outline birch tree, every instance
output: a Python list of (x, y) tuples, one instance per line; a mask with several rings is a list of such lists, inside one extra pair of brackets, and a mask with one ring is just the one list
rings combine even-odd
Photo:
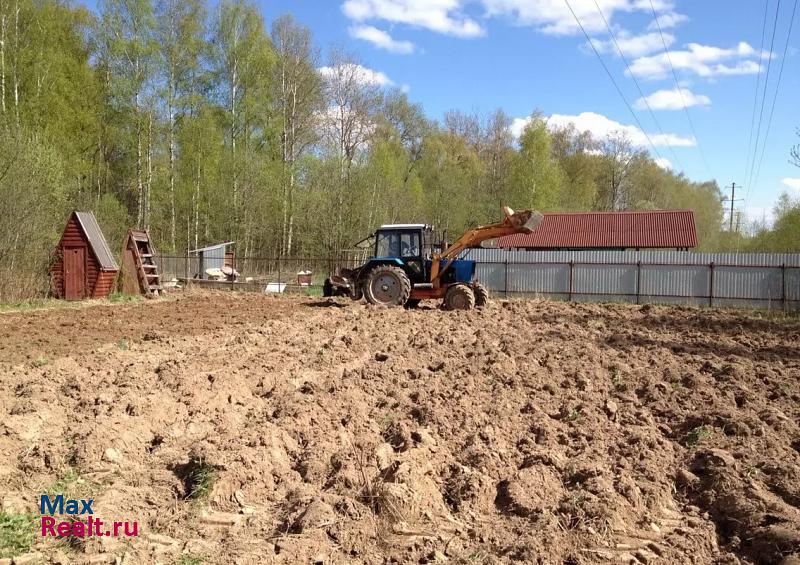
[[(244, 220), (242, 202), (242, 178), (247, 166), (254, 164), (247, 160), (240, 162), (240, 153), (248, 156), (251, 150), (257, 149), (253, 137), (259, 132), (264, 133), (269, 88), (270, 72), (273, 62), (273, 55), (262, 17), (255, 6), (243, 0), (222, 1), (219, 6), (214, 35), (216, 81), (221, 101), (227, 112), (230, 187), (231, 195), (232, 225), (231, 238), (241, 231), (240, 222)], [(244, 189), (253, 189), (251, 183)]]
[(176, 205), (177, 144), (176, 135), (177, 121), (187, 110), (191, 95), (195, 93), (195, 80), (200, 70), (203, 53), (206, 45), (204, 39), (206, 14), (204, 5), (201, 0), (158, 0), (156, 12), (156, 37), (159, 47), (159, 70), (163, 84), (166, 118), (168, 161), (169, 219), (170, 249), (176, 250), (176, 232), (177, 228)]
[(152, 99), (154, 57), (155, 51), (153, 10), (149, 0), (104, 0), (100, 5), (101, 16), (97, 31), (101, 57), (107, 66), (110, 101), (123, 117), (124, 129), (131, 131), (133, 139), (134, 167), (133, 181), (136, 198), (137, 224), (140, 228), (149, 229), (150, 175), (147, 175), (147, 156), (151, 153), (150, 116)]
[(317, 116), (321, 106), (320, 78), (317, 73), (318, 53), (313, 44), (310, 30), (297, 24), (292, 16), (287, 15), (279, 18), (273, 24), (271, 37), (276, 53), (276, 63), (273, 80), (276, 91), (274, 98), (276, 113), (280, 122), (280, 137), (282, 172), (282, 190), (281, 201), (282, 213), (281, 244), (280, 248), (283, 255), (292, 255), (295, 213), (294, 206), (294, 196), (296, 180), (296, 165), (299, 158), (318, 139)]
[[(381, 85), (385, 82), (385, 78), (361, 65), (353, 56), (338, 50), (332, 50), (329, 65), (321, 68), (320, 72), (324, 80), (324, 88), (326, 108), (323, 113), (324, 129), (327, 146), (334, 152), (338, 165), (338, 174), (339, 180), (331, 196), (332, 220), (339, 227), (345, 222), (346, 208), (357, 203), (352, 184), (351, 171), (354, 161), (367, 144), (375, 128), (375, 114), (380, 105), (382, 98)], [(335, 250), (342, 250), (346, 240), (338, 228), (333, 234), (334, 240), (331, 245)], [(349, 219), (353, 219), (355, 214), (351, 214)]]

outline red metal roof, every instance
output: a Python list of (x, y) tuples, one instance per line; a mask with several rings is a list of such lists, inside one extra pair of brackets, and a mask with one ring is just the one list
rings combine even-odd
[(697, 246), (697, 237), (693, 211), (689, 210), (658, 210), (654, 211), (556, 213), (545, 213), (543, 221), (533, 233), (505, 236), (497, 240), (497, 247), (504, 248), (566, 249), (583, 248), (692, 248)]

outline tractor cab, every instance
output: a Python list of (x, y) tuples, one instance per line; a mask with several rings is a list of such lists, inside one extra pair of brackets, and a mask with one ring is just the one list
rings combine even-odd
[[(436, 237), (433, 226), (425, 224), (389, 224), (380, 226), (373, 235), (374, 241), (374, 253), (371, 262), (392, 262), (403, 268), (413, 285), (425, 285), (429, 283), (433, 255), (441, 252), (447, 245), (443, 242), (436, 242)], [(450, 262), (451, 269), (443, 278), (443, 282), (451, 283), (458, 282), (470, 283), (474, 276), (475, 265), (474, 261), (457, 260)]]
[(427, 281), (427, 273), (426, 264), (431, 258), (433, 251), (433, 227), (425, 224), (388, 224), (380, 227), (374, 234), (374, 250), (371, 260), (378, 262), (388, 261), (396, 263), (406, 271), (412, 283), (421, 283)]

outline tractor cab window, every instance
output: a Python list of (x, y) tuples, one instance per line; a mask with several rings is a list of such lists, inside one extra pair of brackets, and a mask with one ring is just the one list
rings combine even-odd
[(418, 232), (403, 232), (400, 236), (400, 253), (402, 257), (418, 257), (420, 253), (420, 238)]
[(420, 257), (420, 236), (418, 232), (414, 231), (385, 231), (376, 233), (375, 257)]
[(375, 257), (395, 257), (399, 256), (399, 247), (400, 249), (399, 234), (396, 232), (378, 232), (376, 235)]
[(434, 234), (430, 228), (426, 228), (423, 232), (423, 236), (422, 249), (423, 250), (422, 257), (427, 260), (431, 259), (434, 248)]

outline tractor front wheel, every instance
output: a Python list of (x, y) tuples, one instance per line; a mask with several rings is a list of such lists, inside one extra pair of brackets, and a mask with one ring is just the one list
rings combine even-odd
[(475, 283), (473, 286), (473, 292), (475, 296), (475, 305), (477, 308), (481, 308), (487, 305), (490, 296), (489, 291), (485, 286), (479, 283)]
[(475, 308), (476, 298), (474, 292), (470, 287), (464, 284), (455, 284), (448, 288), (445, 295), (443, 305), (446, 310), (469, 310)]
[(371, 270), (364, 285), (364, 294), (368, 302), (375, 305), (394, 306), (403, 306), (408, 301), (411, 290), (411, 284), (409, 278), (401, 268), (391, 265), (378, 265)]

